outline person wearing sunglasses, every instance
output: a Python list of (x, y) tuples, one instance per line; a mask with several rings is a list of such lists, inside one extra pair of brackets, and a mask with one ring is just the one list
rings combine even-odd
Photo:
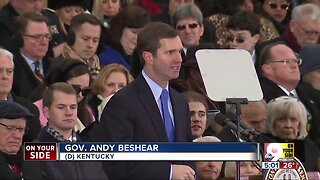
[(203, 35), (204, 31), (203, 22), (203, 18), (202, 14), (200, 10), (196, 5), (190, 3), (188, 4), (184, 4), (178, 7), (171, 18), (171, 21), (173, 26), (177, 31), (184, 47), (184, 52), (186, 52), (187, 48), (191, 47), (192, 46), (199, 45), (201, 36)]
[(235, 14), (229, 18), (229, 20), (226, 26), (228, 30), (228, 34), (226, 38), (231, 49), (242, 49), (247, 51), (252, 55), (253, 59), (253, 61), (255, 61), (255, 57), (254, 52), (256, 43), (259, 41), (260, 37), (260, 22), (257, 16), (252, 12), (247, 11), (243, 11)]
[(81, 61), (76, 59), (62, 59), (61, 61), (55, 64), (53, 69), (47, 75), (44, 80), (44, 84), (38, 88), (38, 90), (34, 92), (34, 101), (36, 101), (34, 104), (37, 106), (40, 112), (40, 116), (41, 126), (44, 127), (47, 123), (47, 119), (43, 113), (43, 102), (41, 94), (47, 87), (54, 83), (59, 82), (66, 82), (71, 85), (77, 93), (78, 111), (78, 116), (77, 123), (74, 130), (81, 132), (95, 120), (87, 103), (87, 96), (90, 92), (90, 86), (89, 88), (91, 78), (91, 74), (88, 66)]
[(282, 35), (285, 31), (286, 27), (287, 27), (291, 17), (291, 13), (293, 6), (291, 3), (291, 0), (256, 0), (254, 4), (255, 9), (254, 12), (266, 18), (271, 21), (280, 35)]

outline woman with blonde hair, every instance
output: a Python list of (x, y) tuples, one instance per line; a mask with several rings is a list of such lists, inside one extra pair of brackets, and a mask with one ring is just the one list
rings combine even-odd
[(93, 112), (96, 119), (101, 119), (99, 118), (104, 108), (104, 107), (113, 94), (114, 94), (127, 85), (132, 81), (133, 81), (133, 77), (132, 76), (126, 68), (120, 64), (116, 64), (114, 63), (104, 67), (98, 75), (94, 82), (92, 86), (92, 90), (93, 96), (89, 99), (89, 104)]
[(121, 7), (121, 1), (119, 0), (94, 0), (93, 3), (93, 5), (92, 14), (96, 16), (101, 22), (105, 28), (107, 28), (112, 17), (114, 17), (119, 11)]
[(265, 123), (264, 132), (277, 143), (294, 143), (295, 152), (295, 156), (302, 162), (304, 166), (307, 171), (311, 171), (318, 170), (316, 166), (317, 161), (320, 156), (320, 152), (318, 148), (313, 141), (309, 138), (306, 127), (307, 123), (307, 115), (306, 110), (303, 104), (298, 99), (288, 96), (282, 96), (270, 101), (267, 105), (267, 117)]

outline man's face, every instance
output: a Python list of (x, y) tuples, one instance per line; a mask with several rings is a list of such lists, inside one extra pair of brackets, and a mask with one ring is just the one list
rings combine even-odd
[(76, 95), (72, 94), (67, 94), (61, 91), (57, 90), (53, 92), (53, 101), (50, 107), (44, 107), (44, 113), (47, 118), (50, 125), (52, 127), (59, 132), (64, 132), (69, 131), (73, 129), (76, 123), (77, 115), (77, 100)]
[(222, 164), (224, 163), (220, 162), (208, 161), (210, 162), (195, 162), (196, 166), (196, 172), (198, 179), (213, 180), (217, 179), (219, 177), (221, 170)]
[(6, 56), (0, 56), (0, 98), (6, 98), (8, 94), (11, 90), (12, 89), (13, 77), (13, 62)]
[(26, 127), (26, 120), (22, 118), (17, 118), (19, 119), (0, 119), (0, 151), (6, 154), (16, 154), (19, 150), (21, 146), (24, 133), (26, 133), (24, 131), (20, 132), (17, 128), (25, 129)]
[(311, 18), (307, 16), (304, 16), (300, 19), (302, 20), (295, 21), (291, 20), (289, 25), (292, 33), (293, 33), (297, 40), (298, 44), (302, 47), (308, 44), (314, 44), (318, 43), (320, 35), (320, 19), (311, 20)]
[(256, 102), (251, 102), (248, 104), (246, 104), (242, 106), (241, 115), (241, 121), (248, 125), (249, 127), (258, 131), (261, 132), (263, 131), (264, 122), (266, 119), (266, 105), (262, 104), (264, 103)]
[(176, 29), (182, 41), (184, 47), (188, 48), (189, 47), (194, 46), (199, 44), (200, 37), (203, 35), (204, 30), (203, 25), (201, 25), (196, 21), (191, 18), (185, 18), (187, 19), (183, 19), (177, 22)]
[(192, 102), (188, 102), (189, 106), (189, 112), (191, 120), (191, 126), (192, 134), (193, 138), (197, 138), (201, 137), (204, 131), (205, 131), (207, 118), (206, 111), (207, 113), (206, 107), (200, 102), (196, 102), (190, 101)]
[(39, 22), (29, 21), (26, 28), (26, 33), (25, 31), (23, 35), (22, 33), (23, 41), (23, 47), (19, 49), (24, 55), (31, 59), (35, 61), (41, 60), (46, 54), (48, 50), (48, 47), (51, 35), (49, 34), (49, 30), (47, 24), (44, 22)]
[[(278, 61), (291, 60), (295, 60), (297, 59), (294, 53), (290, 48), (285, 45), (279, 44), (281, 45), (276, 45), (274, 46), (270, 49), (271, 57), (267, 64), (264, 64), (262, 68), (264, 76), (265, 76), (269, 79), (277, 84), (282, 86), (285, 87), (289, 85), (290, 86), (296, 86), (300, 80), (300, 72), (298, 63), (294, 61), (288, 62), (289, 63), (280, 62)], [(292, 89), (291, 90), (287, 89), (287, 90), (291, 91)]]
[(147, 52), (144, 58), (145, 58), (145, 68), (146, 68), (151, 79), (158, 83), (159, 85), (164, 87), (167, 83), (170, 80), (178, 78), (182, 61), (181, 52), (183, 46), (179, 36), (173, 38), (160, 39), (160, 47), (157, 49), (155, 57), (151, 53)]
[(93, 57), (95, 54), (99, 43), (101, 31), (101, 27), (98, 25), (94, 25), (87, 23), (85, 23), (80, 26), (80, 27), (75, 33), (75, 42), (72, 46), (72, 48), (83, 60), (87, 60)]
[(228, 43), (230, 48), (235, 49), (242, 49), (247, 51), (251, 54), (252, 54), (255, 47), (255, 45), (258, 41), (259, 39), (259, 35), (257, 34), (253, 36), (252, 35), (249, 30), (233, 30), (229, 29), (228, 35), (227, 37)]
[(15, 9), (18, 13), (19, 15), (32, 12), (36, 12), (40, 13), (43, 8), (44, 4), (43, 0), (11, 0), (11, 2), (13, 5)]
[(174, 11), (181, 5), (185, 3), (192, 3), (195, 1), (193, 0), (169, 0), (168, 11), (170, 16), (172, 16)]

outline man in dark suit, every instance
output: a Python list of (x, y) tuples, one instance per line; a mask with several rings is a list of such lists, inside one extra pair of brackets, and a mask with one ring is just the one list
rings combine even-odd
[(306, 84), (300, 81), (300, 73), (299, 66), (302, 62), (302, 60), (296, 57), (294, 52), (287, 45), (279, 43), (275, 43), (266, 46), (261, 52), (258, 63), (258, 71), (261, 72), (260, 82), (264, 97), (267, 103), (271, 100), (281, 96), (290, 96), (294, 97), (298, 99), (303, 103), (307, 110), (308, 120), (308, 124), (307, 126), (308, 132), (312, 140), (320, 147), (320, 125), (319, 121), (320, 117), (320, 101), (315, 95), (316, 91), (307, 86)]
[(15, 34), (13, 27), (14, 20), (17, 16), (32, 12), (40, 14), (40, 13), (44, 16), (49, 19), (49, 30), (52, 35), (52, 39), (50, 42), (50, 46), (48, 54), (52, 56), (56, 57), (60, 55), (64, 46), (64, 39), (62, 34), (62, 30), (60, 26), (59, 20), (56, 14), (51, 10), (47, 9), (43, 9), (44, 4), (44, 0), (36, 0), (32, 1), (28, 0), (9, 0), (7, 4), (0, 10), (0, 46), (10, 51), (10, 52), (14, 52), (17, 48), (17, 44), (14, 40)]
[[(97, 127), (96, 131), (98, 136), (95, 140), (116, 142), (191, 142), (192, 140), (189, 114), (187, 101), (177, 92), (173, 89), (169, 87), (169, 80), (178, 78), (182, 60), (180, 53), (182, 49), (182, 43), (175, 29), (164, 23), (159, 22), (155, 22), (147, 25), (138, 33), (137, 50), (144, 67), (142, 72), (134, 81), (114, 95), (107, 104), (101, 117), (101, 121)], [(112, 162), (104, 165), (107, 173), (111, 179), (160, 179), (164, 180), (175, 179), (194, 179), (195, 172), (191, 167), (193, 163), (177, 162), (144, 162), (141, 161), (137, 162)], [(168, 94), (169, 98), (164, 98)]]
[(43, 76), (49, 71), (50, 65), (53, 60), (49, 60), (46, 54), (48, 50), (49, 41), (51, 40), (51, 35), (49, 31), (47, 23), (47, 19), (43, 16), (39, 14), (35, 13), (28, 13), (23, 15), (16, 18), (15, 25), (15, 29), (17, 32), (17, 43), (19, 47), (19, 51), (14, 53), (14, 61), (15, 65), (14, 72), (13, 92), (17, 95), (28, 99), (37, 86), (41, 84), (43, 80)]
[(23, 106), (29, 110), (33, 115), (33, 116), (27, 123), (29, 130), (24, 136), (24, 142), (31, 142), (37, 137), (40, 130), (39, 112), (36, 106), (34, 105), (29, 101), (21, 97), (17, 96), (12, 93), (11, 92), (13, 81), (13, 76), (14, 66), (13, 57), (12, 53), (4, 49), (0, 48), (0, 72), (1, 70), (0, 77), (0, 100), (6, 100), (15, 102)]
[(14, 102), (4, 100), (6, 101), (0, 101), (0, 179), (42, 179), (41, 168), (39, 162), (33, 162), (31, 163), (23, 161), (23, 153), (21, 149), (22, 141), (23, 136), (27, 130), (26, 121), (29, 121), (33, 115), (25, 108), (18, 104)]

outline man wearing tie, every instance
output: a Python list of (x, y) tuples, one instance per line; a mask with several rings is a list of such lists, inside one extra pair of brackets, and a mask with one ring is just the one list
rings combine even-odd
[(14, 80), (12, 89), (15, 94), (28, 99), (37, 86), (41, 84), (43, 80), (43, 76), (47, 73), (50, 68), (50, 64), (55, 60), (48, 59), (47, 54), (49, 43), (52, 37), (49, 31), (47, 22), (47, 18), (39, 14), (35, 13), (28, 13), (17, 17), (14, 23), (15, 28), (16, 32), (16, 39), (19, 50), (20, 51), (14, 52), (14, 61), (15, 65), (14, 70)]
[[(143, 70), (134, 81), (114, 95), (107, 104), (102, 114), (100, 124), (96, 127), (94, 140), (99, 141), (124, 142), (191, 142), (192, 139), (189, 114), (187, 101), (177, 92), (169, 87), (169, 81), (178, 78), (182, 60), (180, 53), (182, 49), (182, 43), (178, 35), (174, 29), (166, 24), (158, 22), (154, 22), (146, 25), (138, 34), (137, 49), (141, 62), (144, 66)], [(137, 162), (116, 162), (104, 163), (104, 167), (111, 179), (161, 179), (165, 180), (174, 179), (194, 179), (195, 173), (192, 168), (192, 163), (180, 162), (146, 162), (141, 161)]]

